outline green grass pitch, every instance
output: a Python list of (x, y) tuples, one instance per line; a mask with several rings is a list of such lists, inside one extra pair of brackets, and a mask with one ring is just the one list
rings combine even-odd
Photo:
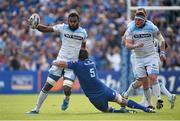
[[(97, 110), (93, 107), (85, 96), (86, 95), (80, 94), (72, 94), (69, 108), (65, 111), (61, 111), (60, 109), (60, 105), (62, 101), (63, 95), (61, 94), (49, 94), (46, 100), (41, 109), (40, 114), (36, 115), (28, 115), (24, 113), (26, 112), (33, 108), (35, 105), (38, 94), (28, 94), (20, 95), (22, 94), (14, 95), (2, 95), (1, 93), (0, 98), (0, 120), (49, 120), (47, 121), (54, 120), (180, 120), (180, 96), (177, 96), (175, 107), (172, 111), (170, 108), (170, 105), (168, 101), (167, 102), (167, 97), (163, 96), (164, 104), (164, 108), (160, 110), (156, 110), (156, 113), (146, 113), (139, 110), (137, 114), (133, 114), (111, 113), (103, 113)], [(134, 96), (130, 97), (130, 99), (134, 99), (136, 101), (140, 101), (141, 97), (142, 96)], [(109, 103), (115, 107), (118, 108), (120, 106), (114, 103)], [(155, 100), (153, 96), (153, 100), (155, 103)]]

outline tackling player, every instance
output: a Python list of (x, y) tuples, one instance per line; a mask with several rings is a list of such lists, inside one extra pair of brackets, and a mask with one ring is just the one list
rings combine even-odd
[(95, 63), (89, 59), (88, 58), (88, 54), (87, 50), (83, 49), (81, 49), (79, 53), (79, 60), (75, 62), (71, 61), (54, 61), (53, 64), (60, 67), (67, 68), (74, 70), (74, 71), (78, 78), (80, 84), (85, 94), (88, 98), (91, 103), (99, 110), (103, 112), (113, 112), (118, 113), (125, 112), (129, 112), (129, 110), (125, 110), (125, 111), (122, 109), (117, 110), (107, 105), (110, 100), (111, 102), (115, 102), (121, 105), (126, 105), (131, 108), (134, 108), (142, 110), (146, 112), (150, 112), (151, 113), (156, 112), (153, 110), (140, 105), (132, 100), (127, 100), (123, 98), (120, 94), (108, 87), (102, 82), (99, 79), (97, 75), (96, 66), (95, 68)]
[[(80, 21), (79, 14), (75, 11), (71, 11), (68, 16), (68, 24), (65, 24), (65, 23), (52, 26), (47, 26), (40, 24), (36, 26), (36, 29), (42, 32), (57, 32), (59, 35), (60, 39), (62, 42), (62, 44), (57, 57), (56, 60), (71, 61), (77, 60), (78, 58), (79, 50), (86, 47), (86, 42), (87, 34), (86, 30), (79, 26)], [(36, 107), (31, 111), (26, 113), (33, 114), (38, 114), (41, 107), (41, 106), (46, 98), (48, 93), (50, 90), (61, 77), (63, 76), (64, 82), (63, 84), (65, 96), (62, 104), (61, 107), (62, 110), (66, 110), (68, 106), (69, 102), (69, 97), (71, 93), (71, 89), (73, 85), (73, 81), (75, 80), (75, 75), (72, 69), (66, 69), (59, 67), (53, 65), (49, 70), (49, 72), (46, 83), (45, 84), (41, 91), (37, 100)], [(31, 25), (33, 21), (29, 21), (30, 26)]]

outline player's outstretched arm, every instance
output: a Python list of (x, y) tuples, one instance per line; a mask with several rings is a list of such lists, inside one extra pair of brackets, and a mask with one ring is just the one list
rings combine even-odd
[(42, 32), (54, 32), (53, 27), (51, 26), (47, 26), (40, 24), (39, 24), (37, 28), (37, 30), (41, 31)]
[(54, 30), (52, 26), (47, 26), (40, 24), (40, 18), (39, 14), (35, 13), (33, 14), (32, 14), (28, 20), (28, 22), (27, 22), (29, 26), (33, 29), (36, 29), (42, 32), (54, 32)]
[(54, 61), (53, 60), (52, 65), (55, 65), (63, 68), (67, 68), (67, 62), (63, 61)]

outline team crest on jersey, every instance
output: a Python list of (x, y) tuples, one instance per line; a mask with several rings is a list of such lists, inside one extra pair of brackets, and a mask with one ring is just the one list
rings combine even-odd
[(147, 34), (149, 33), (145, 34), (136, 34), (135, 33), (134, 38), (146, 38), (151, 37), (151, 34)]
[(63, 35), (67, 38), (69, 38), (79, 40), (83, 40), (83, 37), (75, 35), (65, 34)]

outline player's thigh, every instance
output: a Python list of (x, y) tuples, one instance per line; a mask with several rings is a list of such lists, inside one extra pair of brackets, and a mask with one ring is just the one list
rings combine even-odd
[(135, 61), (136, 63), (135, 58), (135, 54), (131, 54), (131, 57), (130, 58), (132, 67), (133, 75), (135, 72), (135, 63), (136, 65)]
[(108, 87), (104, 90), (106, 90), (105, 93), (106, 99), (109, 101), (115, 101), (116, 95), (117, 97), (117, 92), (114, 90)]
[(64, 78), (69, 80), (74, 81), (76, 76), (75, 75), (73, 70), (69, 69), (64, 69), (64, 76), (63, 74)]
[(53, 64), (49, 70), (49, 74), (50, 74), (61, 77), (63, 73), (63, 68), (58, 67), (54, 65)]
[(75, 79), (75, 75), (73, 70), (69, 69), (64, 69), (64, 79), (63, 86), (65, 86), (72, 87), (73, 85), (73, 83)]
[(63, 69), (55, 66), (53, 65), (49, 70), (48, 79), (47, 77), (46, 83), (47, 81), (50, 85), (54, 86), (55, 84), (59, 79), (62, 75), (63, 71)]
[(106, 95), (102, 95), (94, 98), (89, 98), (90, 102), (99, 110), (103, 112), (107, 112), (108, 108), (108, 102), (105, 96)]
[(133, 64), (134, 68), (134, 75), (136, 79), (143, 78), (141, 77), (146, 77), (147, 75), (146, 69), (144, 64), (144, 60), (141, 58), (137, 58), (134, 60), (135, 62), (134, 66)]
[(146, 66), (148, 75), (153, 75), (151, 76), (156, 75), (160, 74), (159, 73), (159, 56), (157, 55), (151, 55), (153, 56), (148, 56), (150, 57), (146, 58), (145, 63), (146, 61)]

